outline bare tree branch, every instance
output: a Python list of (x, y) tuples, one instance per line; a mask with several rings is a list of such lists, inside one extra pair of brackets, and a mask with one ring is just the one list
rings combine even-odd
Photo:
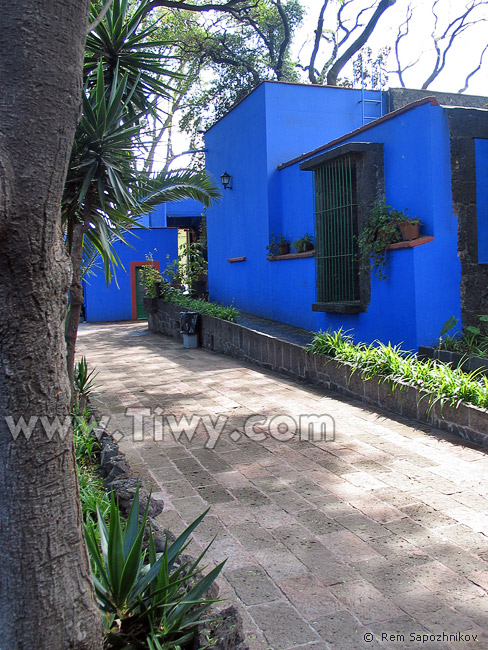
[(374, 30), (378, 21), (382, 15), (387, 9), (395, 4), (396, 0), (381, 0), (370, 20), (360, 35), (336, 61), (327, 73), (327, 85), (336, 85), (338, 76), (343, 67), (351, 58), (366, 42)]
[(354, 25), (352, 28), (348, 28), (342, 20), (342, 12), (345, 7), (350, 3), (346, 2), (342, 4), (337, 15), (338, 21), (338, 28), (344, 30), (344, 36), (340, 39), (338, 43), (338, 48), (345, 43), (356, 29), (365, 26), (360, 23), (361, 16), (365, 13), (369, 11), (373, 8), (376, 1), (372, 4), (360, 10), (356, 16), (356, 20)]
[[(438, 22), (438, 17), (435, 11), (436, 6), (440, 0), (436, 0), (433, 6), (432, 11), (435, 17), (435, 27), (432, 36), (436, 53), (436, 60), (433, 69), (431, 73), (423, 84), (421, 89), (427, 89), (430, 84), (434, 81), (444, 68), (446, 63), (446, 58), (456, 38), (474, 24), (481, 22), (486, 22), (488, 18), (482, 18), (472, 21), (467, 20), (471, 13), (479, 7), (487, 4), (486, 0), (472, 0), (470, 4), (463, 13), (450, 22), (444, 31), (441, 36), (436, 37), (435, 32)], [(440, 44), (446, 39), (449, 39), (443, 51)]]
[(249, 10), (257, 5), (257, 0), (228, 0), (222, 4), (220, 3), (211, 2), (199, 5), (190, 3), (185, 0), (154, 0), (149, 3), (144, 14), (151, 12), (154, 8), (159, 7), (189, 11), (194, 12), (203, 12), (212, 11), (225, 12)]
[(399, 49), (401, 41), (404, 37), (408, 36), (410, 28), (410, 24), (413, 14), (412, 6), (409, 3), (407, 10), (405, 21), (399, 25), (397, 37), (395, 43), (395, 57), (397, 65), (397, 69), (394, 71), (398, 76), (401, 87), (405, 87), (403, 76), (404, 72), (418, 62), (420, 57), (416, 61), (414, 64), (410, 64), (402, 67), (400, 60), (400, 56)]
[(459, 91), (458, 89), (458, 93), (462, 93), (466, 91), (468, 87), (471, 77), (479, 71), (482, 65), (483, 59), (485, 53), (488, 49), (488, 45), (486, 45), (483, 50), (480, 57), (479, 65), (469, 73), (466, 77), (464, 85)]
[(310, 82), (313, 84), (317, 83), (316, 77), (315, 62), (318, 52), (322, 36), (324, 20), (324, 14), (326, 9), (328, 5), (329, 0), (325, 0), (322, 6), (320, 11), (317, 25), (317, 29), (315, 31), (315, 37), (313, 50), (311, 55), (310, 62), (308, 67), (309, 77)]

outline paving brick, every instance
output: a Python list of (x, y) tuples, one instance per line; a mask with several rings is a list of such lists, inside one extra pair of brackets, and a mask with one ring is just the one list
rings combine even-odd
[(270, 645), (274, 648), (286, 649), (293, 648), (297, 645), (320, 640), (319, 636), (314, 630), (297, 612), (294, 608), (284, 602), (282, 603), (249, 607), (250, 616), (256, 621)]
[(375, 622), (391, 620), (402, 616), (403, 612), (395, 605), (384, 597), (381, 592), (372, 585), (367, 580), (355, 580), (341, 584), (331, 586), (331, 591), (347, 608), (352, 613), (365, 625)]
[(313, 624), (315, 629), (326, 642), (335, 650), (356, 650), (370, 648), (377, 650), (383, 647), (379, 643), (372, 635), (368, 627), (361, 624), (356, 616), (354, 616), (346, 610), (342, 610), (336, 613), (318, 618)]
[[(123, 433), (120, 445), (137, 475), (164, 497), (165, 509), (156, 522), (178, 534), (211, 504), (211, 511), (195, 532), (190, 548), (195, 555), (216, 536), (206, 558), (210, 565), (228, 559), (222, 575), (223, 596), (240, 599), (249, 650), (304, 650), (357, 650), (365, 648), (477, 648), (487, 646), (488, 614), (488, 458), (485, 451), (446, 432), (419, 424), (321, 388), (307, 386), (202, 349), (184, 350), (177, 340), (155, 335), (131, 336), (145, 331), (143, 322), (82, 327), (79, 350), (97, 370), (101, 393), (95, 397), (98, 410), (111, 415), (110, 430)], [(243, 434), (247, 417), (257, 413), (268, 419), (284, 413), (296, 418), (303, 413), (326, 413), (335, 420), (335, 440), (304, 442), (293, 438), (285, 443), (269, 436), (258, 444)], [(208, 433), (200, 425), (190, 442), (183, 435), (178, 442), (167, 430), (163, 441), (154, 440), (153, 421), (146, 419), (143, 441), (133, 441), (133, 420), (125, 416), (126, 407), (163, 408), (165, 416), (228, 416), (228, 423), (214, 450), (207, 447)], [(425, 630), (433, 634), (442, 630), (479, 633), (481, 644), (411, 644), (407, 633)], [(317, 366), (317, 361), (288, 346), (285, 356), (271, 338), (266, 344), (273, 360), (282, 368)], [(323, 381), (330, 382), (330, 375), (345, 377), (348, 370), (333, 364), (323, 369)], [(353, 376), (354, 388), (368, 397), (373, 381), (362, 386), (358, 376)], [(405, 642), (381, 638), (382, 633), (405, 634)], [(262, 343), (255, 337), (248, 347), (257, 350)], [(236, 443), (229, 435), (235, 431), (241, 436)], [(415, 409), (407, 400), (406, 413)], [(245, 330), (236, 330), (238, 339)]]
[(282, 594), (275, 584), (260, 566), (250, 565), (233, 571), (227, 572), (226, 577), (234, 589), (238, 597), (247, 605), (254, 605), (282, 599)]

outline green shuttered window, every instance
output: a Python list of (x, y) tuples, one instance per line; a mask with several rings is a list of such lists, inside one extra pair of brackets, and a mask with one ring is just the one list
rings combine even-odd
[(349, 154), (329, 161), (315, 169), (315, 200), (316, 242), (315, 251), (317, 278), (317, 299), (319, 303), (353, 303), (359, 301), (359, 275), (357, 241), (357, 229), (356, 162)]

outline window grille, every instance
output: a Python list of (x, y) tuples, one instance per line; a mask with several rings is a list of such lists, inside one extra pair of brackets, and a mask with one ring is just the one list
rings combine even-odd
[(316, 242), (315, 251), (317, 278), (317, 299), (319, 303), (351, 303), (359, 300), (359, 275), (357, 241), (356, 164), (349, 154), (329, 161), (315, 169), (315, 200)]

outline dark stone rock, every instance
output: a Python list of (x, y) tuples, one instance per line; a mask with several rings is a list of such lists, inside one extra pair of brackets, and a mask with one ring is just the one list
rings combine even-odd
[(235, 606), (230, 606), (220, 612), (216, 620), (205, 624), (199, 627), (195, 636), (193, 648), (197, 650), (201, 648), (210, 648), (214, 650), (247, 650), (248, 646), (243, 644), (245, 638), (241, 619), (238, 611)]
[[(129, 512), (137, 489), (140, 485), (140, 481), (132, 476), (125, 478), (120, 478), (113, 481), (110, 486), (118, 500), (119, 506), (122, 512), (126, 514)], [(157, 499), (152, 495), (148, 511), (148, 516), (153, 518), (160, 514), (164, 508), (164, 503), (162, 499)], [(149, 497), (149, 492), (144, 488), (140, 486), (139, 493), (139, 501), (141, 514), (145, 510)]]
[(130, 467), (123, 455), (112, 458), (111, 460), (103, 469), (106, 474), (104, 482), (105, 487), (108, 488), (117, 480), (123, 477), (130, 477)]

